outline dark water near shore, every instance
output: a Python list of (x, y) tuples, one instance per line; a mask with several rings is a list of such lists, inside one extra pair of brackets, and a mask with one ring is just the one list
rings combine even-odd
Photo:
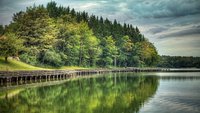
[(55, 85), (35, 87), (19, 88), (21, 87), (10, 90), (1, 90), (0, 95), (0, 113), (132, 113), (136, 112), (143, 113), (200, 113), (200, 72), (193, 73), (187, 72), (189, 73), (125, 73), (111, 74), (99, 75), (95, 77), (81, 78), (65, 82), (65, 83)]

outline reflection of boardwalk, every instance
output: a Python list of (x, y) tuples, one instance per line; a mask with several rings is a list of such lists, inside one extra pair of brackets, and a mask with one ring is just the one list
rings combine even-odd
[[(112, 72), (181, 72), (192, 71), (190, 70), (174, 70), (159, 68), (118, 68), (114, 69), (102, 69), (84, 70), (71, 70), (73, 71), (65, 70), (46, 70), (28, 71), (0, 71), (0, 86), (8, 86), (13, 85), (28, 84), (35, 83), (47, 81), (65, 80), (67, 79), (77, 77), (94, 74), (98, 74)], [(200, 70), (192, 70), (195, 71), (200, 71)]]
[(195, 80), (200, 79), (200, 76), (195, 76), (197, 75), (193, 76), (159, 76), (160, 79), (165, 80), (189, 80), (187, 79), (191, 80)]

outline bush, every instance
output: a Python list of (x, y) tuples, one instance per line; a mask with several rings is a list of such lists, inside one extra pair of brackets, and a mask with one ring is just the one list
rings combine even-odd
[(21, 60), (26, 63), (33, 65), (37, 65), (38, 64), (37, 59), (37, 57), (36, 56), (32, 56), (27, 53), (23, 53), (25, 54), (20, 55), (20, 60)]
[(65, 65), (64, 64), (64, 62), (62, 60), (61, 55), (57, 53), (53, 50), (47, 50), (44, 54), (43, 59), (43, 63), (51, 66), (58, 67)]

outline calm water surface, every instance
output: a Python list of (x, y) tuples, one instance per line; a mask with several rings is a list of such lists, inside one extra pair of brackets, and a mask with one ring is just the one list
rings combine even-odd
[(200, 73), (121, 73), (117, 74), (112, 74), (98, 75), (98, 77), (82, 78), (65, 82), (61, 84), (46, 86), (40, 86), (30, 87), (24, 88), (20, 87), (10, 90), (2, 90), (0, 87), (0, 113), (137, 113), (195, 113), (200, 113)]
[[(160, 79), (159, 82), (159, 86), (154, 97), (149, 100), (150, 101), (145, 102), (144, 106), (140, 109), (140, 113), (200, 113), (200, 73), (156, 73), (156, 75), (163, 77), (164, 75), (164, 79)], [(173, 76), (177, 76), (175, 77), (173, 79)], [(166, 79), (166, 78), (170, 78), (171, 79)]]

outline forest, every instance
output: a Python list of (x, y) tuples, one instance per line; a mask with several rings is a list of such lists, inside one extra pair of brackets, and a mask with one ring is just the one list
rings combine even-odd
[(200, 57), (195, 57), (189, 56), (191, 57), (181, 56), (161, 56), (159, 62), (157, 66), (160, 67), (176, 68), (200, 68)]
[(57, 6), (56, 2), (50, 1), (46, 7), (42, 5), (37, 6), (35, 5), (27, 7), (26, 11), (21, 11), (13, 15), (12, 22), (8, 25), (4, 26), (0, 25), (0, 47), (1, 51), (0, 56), (4, 56), (5, 60), (10, 56), (15, 56), (20, 58), (20, 60), (29, 64), (37, 66), (46, 66), (59, 67), (64, 65), (67, 66), (100, 67), (109, 67), (116, 66), (120, 67), (133, 66), (153, 66), (158, 63), (159, 56), (156, 49), (152, 43), (150, 42), (142, 35), (137, 27), (134, 27), (130, 24), (123, 23), (123, 25), (116, 20), (112, 21), (106, 18), (100, 17), (93, 15), (89, 15), (86, 11), (80, 12), (76, 12), (75, 9), (69, 7)]

